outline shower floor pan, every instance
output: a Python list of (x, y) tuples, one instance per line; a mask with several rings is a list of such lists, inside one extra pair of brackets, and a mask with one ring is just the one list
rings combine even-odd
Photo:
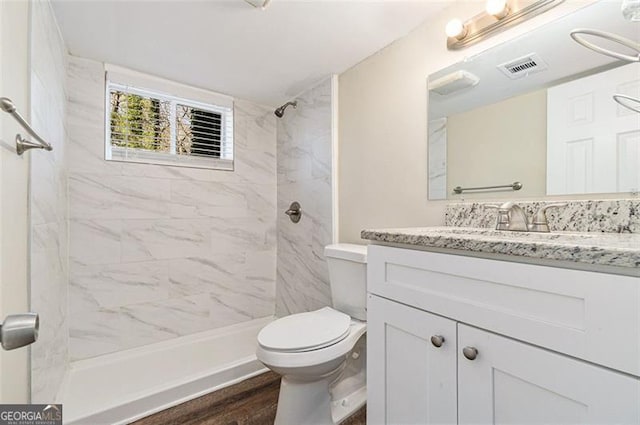
[(265, 367), (255, 358), (258, 331), (274, 318), (269, 317), (223, 328), (191, 335), (141, 347), (72, 363), (63, 383), (58, 402), (63, 404), (64, 423), (71, 425), (125, 424), (267, 371)]

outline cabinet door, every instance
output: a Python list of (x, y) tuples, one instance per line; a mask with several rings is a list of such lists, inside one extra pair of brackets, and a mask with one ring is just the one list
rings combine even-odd
[[(464, 325), (458, 324), (458, 415), (460, 424), (640, 424), (640, 380), (572, 358)], [(477, 357), (471, 361), (462, 353), (465, 347), (477, 348)]]
[[(434, 315), (385, 299), (370, 295), (368, 299), (367, 360), (367, 379), (368, 385), (367, 424), (405, 425), (455, 424), (457, 419), (456, 404), (456, 326), (454, 321)], [(444, 341), (440, 347), (436, 347), (430, 340), (435, 334), (443, 337)]]

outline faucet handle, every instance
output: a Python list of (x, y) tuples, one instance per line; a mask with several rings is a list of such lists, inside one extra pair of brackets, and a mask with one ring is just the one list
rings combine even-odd
[(497, 209), (496, 230), (509, 230), (510, 219), (509, 212), (511, 206), (508, 202), (500, 205), (494, 204), (490, 204), (484, 205), (485, 208), (492, 209)]
[(546, 211), (551, 208), (560, 208), (565, 207), (569, 204), (565, 203), (550, 203), (540, 208), (534, 215), (529, 226), (529, 231), (536, 232), (548, 232), (550, 231), (546, 214)]

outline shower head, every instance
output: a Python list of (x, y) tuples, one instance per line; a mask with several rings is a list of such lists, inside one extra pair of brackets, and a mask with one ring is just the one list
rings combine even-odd
[(274, 113), (278, 118), (282, 118), (286, 109), (289, 105), (293, 106), (295, 109), (297, 106), (297, 101), (290, 101), (281, 106), (274, 111)]

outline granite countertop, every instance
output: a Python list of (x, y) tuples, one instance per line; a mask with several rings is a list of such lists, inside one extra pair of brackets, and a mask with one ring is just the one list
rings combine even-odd
[(519, 258), (560, 261), (586, 265), (628, 268), (626, 273), (640, 276), (640, 234), (636, 233), (557, 232), (545, 233), (500, 231), (484, 228), (454, 227), (425, 227), (418, 228), (374, 229), (361, 231), (361, 237), (368, 240), (402, 245), (451, 250), (458, 250), (480, 254), (495, 254), (513, 256), (514, 262)]

